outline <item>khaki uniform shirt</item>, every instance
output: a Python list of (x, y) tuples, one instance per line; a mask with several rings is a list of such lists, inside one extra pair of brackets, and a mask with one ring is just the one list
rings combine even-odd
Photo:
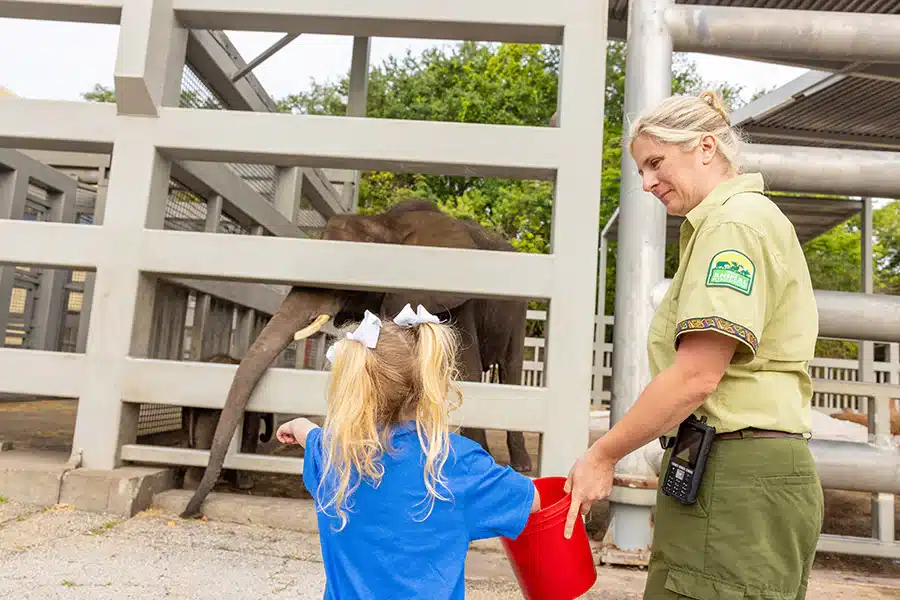
[(739, 341), (734, 357), (716, 390), (694, 414), (699, 418), (705, 415), (718, 434), (750, 427), (808, 434), (811, 429), (810, 402), (813, 393), (807, 363), (813, 358), (818, 332), (818, 314), (806, 260), (792, 224), (772, 201), (765, 196), (761, 174), (743, 174), (718, 186), (688, 214), (680, 229), (680, 265), (651, 323), (648, 341), (649, 361), (653, 377), (673, 364), (680, 336), (692, 331), (713, 330)]

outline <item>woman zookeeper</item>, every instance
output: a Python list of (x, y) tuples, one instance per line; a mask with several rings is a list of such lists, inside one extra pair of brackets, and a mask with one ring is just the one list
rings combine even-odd
[(818, 315), (806, 262), (793, 225), (765, 195), (760, 173), (740, 174), (735, 161), (740, 139), (719, 99), (709, 91), (697, 96), (670, 97), (634, 123), (630, 133), (630, 153), (642, 177), (644, 190), (655, 195), (671, 215), (682, 216), (679, 267), (648, 331), (648, 348), (652, 379), (631, 409), (574, 464), (568, 479), (574, 502), (567, 527), (596, 500), (609, 496), (614, 466), (622, 457), (659, 437), (666, 449), (660, 474), (652, 552), (644, 598), (650, 600), (687, 598), (697, 600), (803, 600), (824, 514), (822, 488), (809, 450), (811, 383), (806, 364), (813, 358), (818, 331)]

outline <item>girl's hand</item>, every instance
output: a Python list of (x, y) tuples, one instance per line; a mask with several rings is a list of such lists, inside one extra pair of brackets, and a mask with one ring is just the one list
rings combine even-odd
[(293, 421), (283, 423), (277, 430), (276, 437), (280, 442), (286, 444), (295, 444), (299, 443), (295, 435), (292, 430)]
[(318, 426), (305, 418), (300, 417), (282, 424), (276, 432), (276, 439), (285, 444), (296, 444), (305, 445), (307, 433)]

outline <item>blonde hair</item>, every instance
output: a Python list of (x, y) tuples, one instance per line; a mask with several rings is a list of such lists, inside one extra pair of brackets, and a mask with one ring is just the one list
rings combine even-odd
[(698, 96), (672, 96), (664, 100), (632, 124), (629, 135), (629, 152), (639, 135), (647, 135), (665, 143), (677, 144), (687, 151), (694, 150), (705, 135), (713, 135), (717, 142), (717, 151), (736, 172), (740, 170), (736, 160), (743, 140), (739, 131), (732, 127), (729, 113), (719, 95), (713, 91), (704, 91)]
[[(371, 349), (352, 339), (343, 339), (336, 348), (328, 394), (328, 407), (323, 430), (324, 465), (318, 492), (323, 511), (332, 508), (341, 522), (340, 530), (346, 525), (350, 497), (364, 478), (377, 488), (383, 475), (382, 454), (388, 451), (392, 426), (414, 411), (419, 443), (425, 455), (424, 478), (429, 515), (436, 499), (447, 500), (437, 488), (446, 486), (442, 471), (450, 449), (449, 433), (451, 412), (461, 405), (462, 396), (455, 382), (457, 375), (457, 339), (455, 331), (449, 325), (424, 323), (412, 328), (399, 326), (391, 321), (384, 321), (376, 347)], [(458, 402), (451, 401), (449, 392), (455, 392)], [(327, 489), (329, 499), (322, 501), (322, 493)]]

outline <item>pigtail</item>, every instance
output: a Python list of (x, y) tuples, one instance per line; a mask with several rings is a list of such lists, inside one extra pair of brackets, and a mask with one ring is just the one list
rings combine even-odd
[(365, 477), (377, 484), (383, 474), (383, 466), (379, 460), (383, 451), (383, 445), (379, 435), (378, 420), (378, 394), (372, 375), (374, 359), (367, 348), (360, 342), (347, 339), (337, 344), (328, 393), (329, 408), (325, 421), (322, 440), (324, 464), (319, 486), (319, 498), (325, 490), (330, 498), (320, 502), (324, 512), (331, 506), (341, 521), (340, 531), (347, 524), (347, 500)]
[[(452, 329), (444, 325), (425, 322), (417, 325), (416, 357), (418, 362), (419, 382), (417, 409), (417, 431), (420, 443), (425, 455), (424, 478), (429, 497), (428, 515), (435, 499), (447, 500), (437, 488), (447, 486), (442, 471), (450, 450), (449, 430), (450, 426), (450, 413), (461, 405), (462, 396), (456, 384), (456, 340)], [(450, 398), (451, 392), (456, 395), (456, 401)]]

